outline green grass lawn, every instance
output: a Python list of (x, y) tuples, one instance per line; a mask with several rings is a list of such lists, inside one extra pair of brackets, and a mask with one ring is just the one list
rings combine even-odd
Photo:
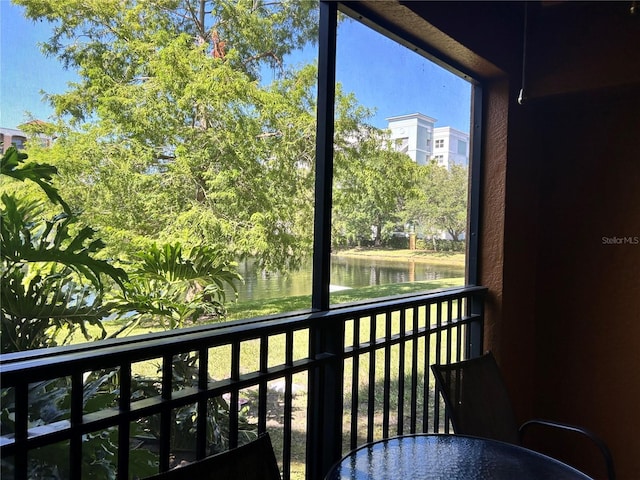
[[(331, 295), (331, 303), (336, 305), (363, 300), (461, 286), (465, 283), (463, 278), (451, 278), (430, 281), (426, 281), (357, 288), (337, 292)], [(226, 320), (228, 321), (309, 309), (311, 304), (311, 295), (300, 296), (251, 301), (227, 304), (228, 313)], [(269, 349), (270, 365), (284, 358), (284, 337), (280, 338), (276, 337), (270, 344)], [(243, 370), (258, 358), (258, 346), (256, 341), (255, 350), (251, 348), (251, 342), (244, 342), (241, 359)], [(139, 325), (125, 333), (129, 336), (142, 335), (156, 332), (165, 331), (161, 326), (153, 325)], [(147, 362), (133, 367), (136, 373), (146, 376), (154, 376), (157, 362)], [(104, 326), (108, 335), (122, 328), (123, 320), (105, 322)], [(305, 337), (297, 334), (295, 343), (295, 352), (304, 352), (306, 348), (306, 341), (298, 340), (297, 337)], [(88, 326), (89, 335), (100, 336), (98, 327)], [(72, 343), (81, 343), (87, 340), (81, 335), (77, 334)], [(217, 364), (217, 368), (224, 370), (229, 366)], [(368, 335), (365, 325), (361, 332), (362, 335)], [(225, 356), (218, 352), (217, 357), (221, 358)], [(307, 355), (300, 354), (295, 358), (301, 358)], [(223, 349), (228, 347), (217, 347)]]
[[(460, 286), (465, 282), (463, 278), (454, 278), (430, 281), (407, 283), (344, 290), (331, 295), (332, 303), (339, 304), (382, 297)], [(234, 320), (309, 309), (311, 302), (310, 295), (229, 304), (227, 320)], [(215, 378), (226, 378), (230, 371), (231, 346), (226, 346), (214, 347), (210, 353), (210, 375)], [(241, 372), (245, 373), (258, 370), (259, 348), (259, 339), (242, 342), (240, 361)], [(270, 338), (268, 358), (269, 366), (284, 364), (286, 352), (284, 334)], [(160, 358), (132, 365), (133, 373), (149, 378), (160, 377), (158, 369), (163, 359)], [(306, 330), (294, 333), (294, 360), (308, 357), (308, 335)], [(163, 331), (163, 327), (157, 326), (140, 325), (127, 332), (128, 336), (142, 335)], [(105, 322), (105, 328), (109, 335), (122, 327), (122, 321)], [(370, 335), (368, 322), (361, 322), (360, 333), (360, 341), (367, 341)], [(346, 339), (352, 338), (353, 321), (346, 324)], [(384, 335), (384, 322), (378, 322), (377, 337)], [(89, 333), (98, 337), (99, 329), (89, 326)], [(397, 334), (399, 321), (394, 315), (393, 331)], [(79, 333), (73, 343), (80, 343), (86, 341)], [(378, 365), (378, 373), (382, 367)]]
[[(399, 369), (401, 354), (399, 346), (395, 345), (388, 352), (384, 349), (376, 350), (372, 361), (369, 353), (358, 356), (358, 378), (354, 378), (354, 360), (346, 360), (344, 366), (345, 404), (344, 429), (347, 436), (349, 432), (353, 402), (350, 385), (356, 381), (360, 394), (355, 409), (357, 417), (359, 440), (364, 441), (366, 433), (368, 391), (375, 397), (375, 436), (380, 439), (382, 430), (385, 360), (389, 352), (391, 368), (390, 389), (391, 409), (397, 412), (399, 395)], [(370, 299), (461, 286), (465, 283), (463, 277), (430, 281), (406, 283), (344, 290), (331, 294), (332, 305)], [(307, 412), (307, 373), (303, 372), (294, 376), (293, 382), (300, 390), (293, 400), (292, 427), (293, 440), (291, 466), (293, 479), (304, 479)], [(310, 295), (228, 304), (228, 320), (247, 318), (308, 309), (311, 301)], [(209, 349), (209, 375), (218, 380), (229, 378), (231, 366), (231, 346), (223, 346)], [(273, 399), (273, 406), (267, 428), (271, 433), (276, 451), (281, 451), (283, 434), (282, 413), (282, 397), (270, 390), (269, 396)], [(259, 371), (260, 340), (242, 341), (240, 352), (240, 369), (243, 374)], [(286, 356), (285, 334), (269, 337), (268, 365), (273, 366), (284, 364)], [(368, 318), (360, 321), (360, 335), (358, 339), (353, 339), (354, 319), (345, 324), (345, 345), (370, 341), (370, 323)], [(132, 369), (135, 374), (160, 380), (159, 366), (163, 360), (159, 358), (134, 365)], [(294, 360), (308, 357), (308, 329), (294, 332)], [(425, 349), (424, 340), (417, 344), (420, 361), (416, 373), (419, 383), (419, 392), (423, 388)], [(412, 371), (411, 363), (413, 343), (408, 342), (404, 354), (404, 376), (410, 375)], [(404, 385), (405, 396), (403, 401), (405, 422), (408, 422), (410, 381), (408, 377)], [(129, 335), (139, 335), (162, 330), (158, 327), (137, 326)], [(400, 328), (400, 316), (396, 312), (392, 317), (391, 334), (399, 333)], [(376, 338), (385, 337), (385, 319), (380, 318), (376, 326)], [(240, 393), (247, 399), (256, 398), (256, 393), (252, 387)], [(106, 331), (114, 331), (120, 327), (119, 322), (106, 322)], [(375, 385), (369, 386), (369, 368), (375, 368)], [(422, 326), (425, 321), (425, 311), (421, 308), (417, 316)], [(435, 342), (431, 342), (429, 350), (429, 358), (433, 359), (435, 354)], [(412, 329), (411, 313), (407, 313), (406, 330)], [(391, 420), (394, 425), (398, 417), (391, 413)], [(345, 435), (345, 450), (349, 438)], [(419, 413), (425, 409), (419, 404)], [(455, 346), (455, 335), (451, 336)], [(432, 314), (435, 319), (435, 305)]]
[[(357, 434), (359, 444), (366, 440), (369, 394), (374, 397), (374, 438), (382, 438), (385, 384), (389, 390), (391, 434), (407, 433), (397, 431), (399, 405), (402, 401), (404, 425), (407, 430), (410, 421), (411, 375), (416, 375), (418, 396), (417, 403), (418, 424), (432, 407), (433, 395), (425, 406), (420, 393), (425, 388), (433, 390), (433, 385), (425, 385), (425, 363), (434, 363), (436, 356), (436, 344), (433, 337), (428, 350), (424, 338), (416, 344), (412, 342), (405, 343), (403, 355), (399, 346), (395, 345), (389, 349), (379, 349), (373, 354), (366, 353), (358, 356), (356, 360), (346, 359), (344, 366), (344, 385), (343, 450), (348, 451), (351, 425), (351, 412), (355, 411), (358, 428)], [(331, 297), (337, 303), (350, 302), (382, 296), (410, 293), (463, 285), (463, 278), (372, 287), (342, 291)], [(304, 389), (293, 398), (291, 479), (303, 479), (305, 465), (306, 413), (307, 399)], [(311, 299), (307, 296), (261, 302), (246, 302), (232, 306), (229, 313), (240, 318), (244, 316), (265, 315), (278, 312), (285, 305), (291, 310), (307, 308)], [(240, 363), (242, 374), (259, 370), (258, 362), (260, 343), (256, 340), (242, 343)], [(370, 318), (360, 320), (360, 336), (354, 339), (354, 319), (345, 324), (345, 346), (370, 341)], [(286, 352), (284, 335), (269, 338), (269, 366), (284, 364)], [(293, 360), (308, 357), (308, 331), (306, 329), (295, 333)], [(211, 361), (210, 368), (224, 376), (229, 370), (229, 351), (217, 351), (218, 361)], [(268, 423), (276, 451), (282, 448), (283, 426), (278, 422)], [(457, 338), (455, 332), (448, 338), (446, 333), (442, 333), (441, 356), (445, 359), (447, 339), (455, 346)], [(400, 332), (400, 315), (396, 313), (392, 315), (391, 335)], [(381, 316), (376, 323), (376, 338), (385, 337), (385, 322)], [(306, 372), (293, 377), (293, 384), (305, 388), (307, 380)], [(390, 383), (385, 382), (385, 364), (389, 354)], [(357, 386), (359, 395), (356, 403), (352, 397), (351, 386), (354, 382)], [(412, 362), (414, 344), (417, 349), (418, 362), (414, 372)], [(420, 310), (418, 316), (420, 327), (425, 325), (425, 310)], [(405, 327), (411, 331), (413, 318), (408, 312)], [(369, 384), (371, 367), (375, 370), (373, 386)], [(400, 376), (404, 376), (404, 388), (400, 391)], [(436, 307), (432, 306), (431, 318), (435, 319)], [(358, 375), (354, 377), (355, 361), (358, 367)], [(399, 370), (404, 361), (404, 374)]]
[[(331, 294), (331, 304), (335, 305), (382, 297), (455, 287), (464, 285), (464, 279), (460, 277), (435, 280), (348, 289)], [(290, 312), (311, 309), (311, 295), (299, 296), (257, 300), (238, 303), (232, 302), (227, 302), (227, 321), (263, 316), (286, 312)], [(130, 336), (157, 332), (165, 330), (160, 326), (153, 325), (140, 325), (126, 333)], [(124, 325), (123, 320), (105, 322), (104, 326), (108, 334), (114, 333)], [(99, 336), (99, 328), (88, 326), (89, 333), (93, 336)], [(76, 335), (73, 343), (80, 343), (86, 341), (81, 335)]]
[[(332, 293), (330, 299), (332, 305), (342, 304), (357, 301), (396, 295), (407, 294), (422, 291), (461, 286), (465, 283), (463, 278), (449, 278), (437, 280), (414, 282), (355, 288)], [(311, 307), (311, 295), (264, 300), (248, 301), (240, 303), (227, 303), (228, 314), (227, 319), (232, 320), (307, 309)]]

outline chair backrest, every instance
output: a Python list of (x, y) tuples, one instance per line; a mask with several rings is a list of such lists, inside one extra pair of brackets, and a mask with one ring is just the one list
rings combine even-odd
[(510, 400), (496, 361), (490, 352), (480, 357), (448, 365), (431, 365), (438, 388), (442, 395), (455, 433), (493, 439), (515, 444), (519, 443), (518, 427)]
[(260, 434), (257, 439), (244, 445), (168, 471), (148, 478), (148, 480), (275, 480), (281, 480), (280, 474), (273, 448), (268, 433)]

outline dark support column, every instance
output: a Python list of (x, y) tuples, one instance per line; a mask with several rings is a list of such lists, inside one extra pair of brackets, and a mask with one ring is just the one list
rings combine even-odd
[[(479, 251), (479, 235), (481, 208), (481, 159), (480, 161), (482, 142), (482, 120), (481, 116), (483, 97), (481, 85), (474, 85), (472, 95), (472, 141), (470, 154), (470, 171), (469, 180), (470, 184), (469, 203), (469, 220), (467, 244), (467, 284), (474, 285), (479, 285), (479, 267), (478, 263)], [(484, 349), (483, 343), (484, 315), (484, 299), (473, 296), (468, 307), (470, 314), (479, 314), (482, 321), (471, 323), (468, 328), (466, 338), (468, 359), (481, 355)]]
[[(329, 291), (330, 271), (333, 156), (336, 34), (337, 26), (337, 2), (320, 1), (320, 10), (318, 72), (318, 83), (315, 209), (312, 308), (317, 311), (324, 311), (329, 309)], [(343, 322), (335, 318), (331, 320), (320, 317), (310, 330), (310, 356), (314, 358), (326, 357), (324, 362), (310, 372), (307, 441), (307, 480), (321, 480), (329, 469), (341, 456), (341, 440), (343, 381), (343, 366), (340, 354), (343, 347)]]
[(474, 285), (478, 285), (479, 279), (478, 259), (479, 249), (479, 234), (481, 207), (480, 203), (481, 199), (481, 181), (482, 125), (482, 87), (474, 84), (472, 92), (472, 106), (471, 119), (472, 127), (470, 151), (469, 185), (468, 212), (469, 218), (468, 222), (467, 249), (467, 284)]
[(337, 14), (337, 3), (322, 1), (320, 7), (318, 74), (316, 161), (313, 274), (312, 299), (312, 308), (316, 310), (326, 310), (329, 306), (329, 281), (330, 273), (332, 192), (335, 80), (335, 65)]

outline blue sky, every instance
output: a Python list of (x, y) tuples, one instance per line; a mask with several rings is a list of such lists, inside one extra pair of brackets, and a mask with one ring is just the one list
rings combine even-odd
[(471, 88), (468, 82), (454, 75), (417, 54), (353, 20), (342, 21), (338, 28), (336, 71), (337, 81), (341, 82), (345, 91), (354, 92), (360, 103), (368, 107), (375, 107), (377, 111), (372, 123), (377, 127), (386, 128), (386, 117), (415, 113), (420, 113), (437, 119), (436, 126), (450, 126), (465, 132), (469, 132), (470, 118), (470, 100)]
[(60, 93), (65, 91), (67, 82), (75, 80), (75, 73), (64, 70), (56, 59), (45, 57), (39, 50), (38, 43), (46, 41), (51, 28), (47, 22), (33, 22), (22, 16), (23, 8), (12, 4), (9, 0), (0, 0), (0, 127), (14, 128), (28, 119), (25, 115), (26, 110), (36, 118), (47, 120), (53, 111), (42, 100), (41, 90), (51, 93)]
[[(338, 26), (337, 80), (343, 84), (344, 90), (354, 92), (360, 103), (377, 111), (370, 123), (381, 128), (386, 127), (386, 117), (419, 112), (437, 119), (436, 126), (449, 126), (469, 132), (470, 98), (470, 87), (468, 83), (403, 47), (354, 21), (346, 20)], [(46, 41), (51, 30), (47, 22), (33, 22), (22, 17), (22, 7), (11, 4), (9, 0), (0, 0), (0, 127), (15, 128), (26, 120), (25, 112), (29, 112), (36, 118), (46, 120), (53, 112), (43, 100), (41, 92), (58, 93), (65, 91), (67, 82), (75, 80), (75, 73), (64, 70), (56, 59), (45, 57), (39, 50), (38, 43)], [(305, 57), (315, 56), (316, 47), (306, 49), (294, 57), (296, 61), (304, 61)]]

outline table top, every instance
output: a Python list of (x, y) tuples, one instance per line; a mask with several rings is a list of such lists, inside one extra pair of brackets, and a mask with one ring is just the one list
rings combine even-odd
[(331, 469), (325, 480), (433, 480), (438, 479), (463, 480), (538, 480), (543, 479), (566, 480), (591, 480), (588, 476), (569, 466), (549, 457), (522, 447), (502, 442), (474, 437), (456, 435), (419, 434), (402, 436), (375, 442), (365, 445), (349, 453)]

